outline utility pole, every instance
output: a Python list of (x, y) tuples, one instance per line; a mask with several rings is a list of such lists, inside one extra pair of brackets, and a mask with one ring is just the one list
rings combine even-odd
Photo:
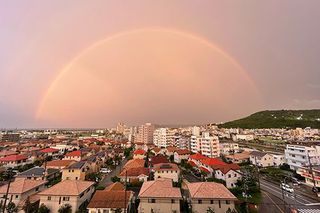
[(313, 182), (313, 186), (315, 187), (313, 187), (315, 191), (314, 191), (316, 194), (317, 191), (317, 189), (315, 180), (313, 172), (312, 164), (310, 158), (308, 151), (307, 154), (309, 166), (309, 171), (311, 174)]
[(6, 192), (5, 197), (3, 208), (3, 213), (5, 213), (6, 205), (6, 204), (8, 197), (10, 187), (11, 181), (12, 172), (10, 168), (7, 172), (8, 172), (7, 174), (9, 178)]
[(258, 179), (259, 189), (260, 191), (260, 178), (259, 167), (257, 165), (257, 160), (255, 155), (255, 165)]
[(124, 205), (124, 213), (128, 212), (127, 211), (127, 204), (126, 206), (127, 200), (126, 202), (127, 198), (127, 190), (126, 192), (127, 186), (127, 171), (126, 169), (125, 176), (125, 184), (124, 188), (125, 192)]

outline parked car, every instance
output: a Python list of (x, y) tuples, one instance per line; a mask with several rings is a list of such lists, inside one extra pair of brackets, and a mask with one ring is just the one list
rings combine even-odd
[(301, 183), (297, 178), (293, 177), (292, 178), (293, 185), (300, 185)]
[(101, 168), (100, 173), (107, 174), (111, 172), (113, 170), (111, 170), (107, 168)]

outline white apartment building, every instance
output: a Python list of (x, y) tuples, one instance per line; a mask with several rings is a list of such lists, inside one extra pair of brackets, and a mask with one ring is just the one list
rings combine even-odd
[(174, 146), (175, 144), (175, 131), (173, 131), (167, 128), (158, 128), (160, 129), (156, 129), (153, 134), (153, 141), (155, 145), (159, 147), (163, 147), (165, 148), (169, 146)]
[(150, 123), (146, 123), (146, 124), (139, 126), (138, 130), (138, 134), (136, 138), (135, 137), (135, 142), (140, 143), (148, 144), (152, 144), (153, 142), (153, 135), (155, 127)]
[(209, 132), (203, 132), (201, 136), (198, 136), (192, 135), (190, 140), (191, 150), (192, 152), (197, 153), (199, 152), (200, 153), (205, 156), (210, 157), (219, 157), (220, 155), (219, 140), (217, 136), (211, 136), (210, 137)]
[(239, 151), (239, 147), (238, 143), (219, 143), (220, 151), (221, 154), (226, 155), (232, 154), (234, 153), (238, 153)]
[(309, 147), (297, 145), (290, 145), (288, 144), (285, 151), (285, 156), (287, 163), (290, 167), (291, 169), (296, 170), (302, 167), (309, 166), (309, 159), (311, 163), (313, 165), (319, 165), (320, 161), (320, 146), (315, 146)]
[(252, 134), (237, 134), (237, 136), (236, 134), (234, 138), (233, 136), (233, 140), (236, 141), (240, 140), (241, 142), (241, 140), (248, 141), (254, 140), (254, 135)]

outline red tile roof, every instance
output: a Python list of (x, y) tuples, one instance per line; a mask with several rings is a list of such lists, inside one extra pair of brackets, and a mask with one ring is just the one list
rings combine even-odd
[(137, 155), (144, 155), (145, 153), (145, 151), (141, 149), (136, 149), (138, 150), (135, 150), (134, 154)]
[(26, 160), (27, 158), (26, 156), (22, 155), (12, 155), (8, 156), (5, 157), (1, 158), (0, 157), (0, 161), (6, 162), (7, 161), (15, 161)]
[(180, 189), (172, 186), (172, 180), (170, 179), (161, 179), (161, 178), (154, 181), (150, 181), (144, 182), (141, 188), (138, 196), (141, 198), (182, 198)]
[(129, 201), (130, 203), (130, 199), (133, 195), (133, 192), (129, 191), (125, 192), (124, 190), (118, 191), (98, 190), (94, 195), (88, 205), (88, 208), (105, 208), (116, 209), (120, 208), (123, 209), (128, 206)]
[(199, 169), (204, 172), (206, 173), (210, 173), (210, 172), (207, 168), (200, 166)]
[(240, 166), (237, 164), (227, 164), (223, 165), (216, 165), (210, 166), (215, 170), (219, 170), (223, 173), (225, 174), (231, 170), (235, 171), (240, 170)]
[(190, 155), (189, 158), (195, 160), (207, 159), (209, 157), (204, 156), (199, 153), (195, 153), (197, 154)]
[(204, 159), (200, 160), (200, 162), (208, 166), (219, 165), (226, 165), (226, 163), (225, 163), (219, 159), (217, 158), (206, 158), (208, 159)]
[(179, 169), (177, 165), (173, 163), (161, 163), (159, 164), (155, 164), (154, 166), (154, 170), (157, 171), (179, 171)]
[(139, 167), (141, 168), (131, 168), (122, 170), (120, 174), (118, 175), (121, 177), (123, 177), (127, 175), (127, 176), (131, 177), (135, 177), (139, 176), (143, 174), (143, 175), (147, 175), (148, 177), (149, 173), (149, 169), (144, 167)]
[(180, 155), (184, 155), (191, 154), (191, 152), (189, 150), (185, 149), (178, 149), (180, 150), (176, 150), (175, 152)]
[(156, 155), (158, 156), (154, 156), (150, 158), (150, 162), (152, 166), (153, 165), (161, 163), (169, 163), (168, 159), (164, 156), (162, 155)]
[(188, 161), (189, 164), (193, 167), (197, 167), (196, 163), (195, 163), (192, 161)]
[(71, 152), (66, 154), (65, 156), (72, 156), (70, 157), (75, 156), (81, 156), (81, 151), (79, 150), (75, 150), (77, 151), (73, 151)]
[(42, 153), (52, 153), (59, 152), (59, 149), (50, 148), (46, 148), (40, 151)]

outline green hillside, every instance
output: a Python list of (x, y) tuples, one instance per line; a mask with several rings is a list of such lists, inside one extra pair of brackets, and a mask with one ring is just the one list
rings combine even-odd
[(236, 127), (243, 128), (251, 129), (258, 128), (295, 128), (299, 127), (303, 128), (307, 127), (316, 128), (320, 128), (320, 109), (316, 109), (312, 110), (283, 110), (263, 111), (255, 113), (247, 117), (240, 119), (232, 121), (219, 125), (219, 127), (228, 128), (238, 128)]

